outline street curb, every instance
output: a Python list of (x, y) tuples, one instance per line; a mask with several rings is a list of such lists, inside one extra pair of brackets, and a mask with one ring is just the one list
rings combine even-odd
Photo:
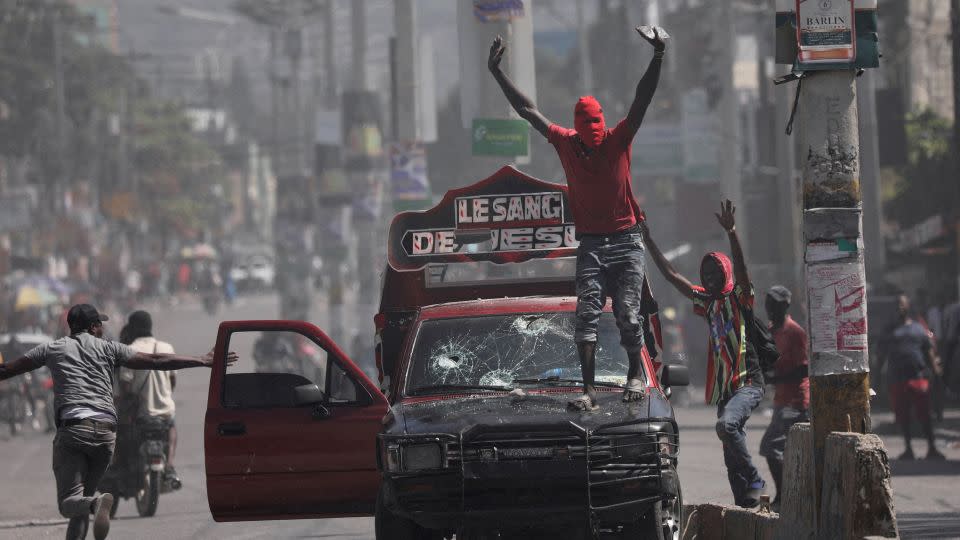
[(6, 521), (0, 522), (0, 530), (5, 529), (9, 529), (33, 527), (42, 527), (64, 525), (68, 523), (67, 519), (60, 518), (58, 519), (36, 519), (17, 521)]

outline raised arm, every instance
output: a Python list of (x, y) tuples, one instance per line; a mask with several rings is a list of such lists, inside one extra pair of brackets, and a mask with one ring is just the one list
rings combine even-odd
[(727, 233), (730, 243), (734, 269), (734, 275), (736, 283), (744, 288), (749, 288), (751, 284), (743, 253), (736, 230), (735, 223), (735, 214), (736, 208), (729, 199), (721, 204), (721, 212), (715, 215), (721, 225)]
[[(129, 359), (121, 362), (122, 366), (132, 369), (157, 370), (175, 370), (199, 367), (213, 367), (214, 351), (212, 350), (203, 356), (189, 356), (176, 354), (158, 353), (137, 353)], [(236, 353), (230, 352), (227, 357), (228, 366), (235, 363), (238, 357)]]
[(22, 356), (12, 362), (0, 364), (0, 381), (4, 380), (38, 369), (44, 365), (42, 361), (32, 358), (26, 356)]
[(648, 107), (651, 102), (659, 82), (662, 62), (666, 46), (665, 40), (669, 37), (661, 27), (645, 27), (637, 26), (636, 31), (654, 47), (654, 54), (644, 74), (637, 85), (634, 99), (627, 116), (627, 121), (633, 135), (639, 129)]
[(644, 241), (656, 265), (667, 281), (677, 289), (682, 294), (688, 298), (693, 299), (696, 295), (694, 287), (690, 281), (674, 269), (653, 240), (651, 236), (647, 225), (646, 220), (641, 220), (639, 225)]
[(491, 46), (488, 61), (488, 68), (501, 88), (511, 105), (521, 118), (526, 120), (539, 132), (546, 137), (551, 123), (537, 108), (533, 101), (519, 90), (501, 69), (500, 64), (506, 48), (501, 37), (497, 36)]

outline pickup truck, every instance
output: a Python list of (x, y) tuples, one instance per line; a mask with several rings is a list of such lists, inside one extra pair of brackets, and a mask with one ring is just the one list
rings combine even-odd
[[(208, 501), (214, 520), (224, 521), (375, 515), (376, 538), (401, 540), (515, 538), (630, 538), (680, 539), (683, 502), (677, 469), (679, 430), (669, 399), (669, 387), (688, 384), (685, 366), (656, 363), (660, 343), (655, 303), (646, 288), (644, 309), (648, 336), (642, 369), (647, 391), (642, 401), (622, 402), (627, 362), (609, 306), (601, 320), (597, 352), (598, 410), (589, 412), (570, 412), (565, 404), (583, 390), (573, 334), (576, 302), (573, 278), (574, 233), (566, 215), (566, 186), (535, 180), (507, 166), (488, 179), (450, 193), (432, 210), (399, 214), (392, 223), (379, 313), (375, 317), (379, 382), (371, 381), (320, 328), (303, 321), (231, 321), (220, 324), (205, 421), (205, 451)], [(272, 369), (248, 369), (249, 359), (227, 368), (224, 357), (229, 349)]]

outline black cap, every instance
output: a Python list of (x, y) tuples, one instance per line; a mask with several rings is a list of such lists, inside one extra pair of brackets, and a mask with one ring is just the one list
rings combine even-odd
[(790, 290), (785, 287), (781, 285), (775, 285), (769, 289), (768, 294), (770, 296), (775, 300), (781, 302), (790, 303), (792, 299), (792, 295)]
[(107, 316), (99, 313), (95, 307), (89, 304), (78, 304), (71, 307), (68, 313), (67, 318), (68, 325), (72, 331), (77, 332), (86, 330), (97, 323), (109, 320)]

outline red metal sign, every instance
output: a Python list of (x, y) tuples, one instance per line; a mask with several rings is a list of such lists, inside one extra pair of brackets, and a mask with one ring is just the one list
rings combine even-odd
[(473, 185), (448, 192), (440, 203), (426, 211), (400, 213), (394, 219), (390, 228), (387, 257), (392, 268), (403, 271), (418, 270), (432, 263), (474, 262), (489, 261), (497, 263), (520, 262), (532, 259), (573, 256), (578, 244), (572, 219), (568, 212), (567, 186), (541, 181), (508, 166), (501, 169), (492, 176)]

